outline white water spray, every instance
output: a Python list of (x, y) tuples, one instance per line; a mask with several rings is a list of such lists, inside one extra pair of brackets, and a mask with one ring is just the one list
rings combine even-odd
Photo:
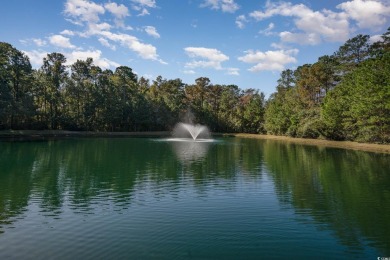
[(195, 125), (184, 123), (178, 123), (175, 127), (172, 133), (173, 136), (177, 138), (186, 138), (190, 137), (195, 141), (196, 141), (200, 138), (206, 138), (206, 139), (210, 138), (210, 132), (207, 126), (197, 124)]

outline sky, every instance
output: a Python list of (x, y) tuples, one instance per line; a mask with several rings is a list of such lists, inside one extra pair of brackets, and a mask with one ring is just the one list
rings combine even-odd
[(93, 58), (95, 65), (114, 71), (117, 66), (128, 66), (140, 77), (144, 77), (152, 81), (161, 76), (165, 79), (181, 78), (184, 83), (193, 84), (198, 77), (209, 77), (211, 84), (235, 84), (241, 89), (253, 88), (262, 91), (267, 96), (275, 92), (280, 73), (286, 69), (294, 69), (301, 65), (315, 63), (320, 56), (333, 54), (347, 40), (359, 34), (371, 35), (371, 41), (378, 41), (390, 25), (390, 0), (306, 0), (282, 1), (260, 0), (3, 0), (0, 5), (0, 41), (9, 43), (27, 54), (33, 67), (38, 69), (42, 64), (42, 60), (48, 53), (57, 52), (64, 54), (69, 65), (80, 59)]

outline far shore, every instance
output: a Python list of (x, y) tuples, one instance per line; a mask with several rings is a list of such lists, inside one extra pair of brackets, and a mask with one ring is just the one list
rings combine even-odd
[(147, 137), (152, 137), (169, 136), (171, 132), (167, 131), (161, 131), (139, 132), (106, 132), (84, 131), (79, 131), (57, 130), (2, 130), (0, 133), (0, 139), (9, 138), (33, 138), (56, 137), (128, 137), (134, 136)]
[[(28, 139), (32, 140), (36, 139), (70, 137), (166, 137), (171, 135), (170, 131), (143, 132), (103, 132), (81, 131), (51, 130), (2, 130), (0, 133), (0, 140), (15, 139)], [(335, 141), (319, 139), (296, 138), (284, 136), (267, 135), (257, 134), (245, 134), (243, 133), (233, 134), (212, 133), (216, 136), (226, 136), (244, 138), (250, 138), (280, 141), (306, 145), (329, 147), (347, 149), (357, 150), (380, 153), (386, 153), (390, 154), (390, 144), (361, 143), (349, 141)]]

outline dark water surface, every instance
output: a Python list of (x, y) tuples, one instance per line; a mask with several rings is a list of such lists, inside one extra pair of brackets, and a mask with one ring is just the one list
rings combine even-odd
[(138, 138), (81, 138), (27, 142), (0, 142), (0, 259), (245, 259), (280, 258), (375, 259), (379, 257), (390, 257), (390, 155), (283, 143), (279, 141), (232, 138), (218, 139), (214, 142), (198, 143), (173, 142), (160, 139)]

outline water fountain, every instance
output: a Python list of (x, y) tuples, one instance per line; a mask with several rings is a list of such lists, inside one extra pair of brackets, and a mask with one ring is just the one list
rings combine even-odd
[(176, 138), (185, 139), (189, 139), (192, 141), (210, 141), (210, 132), (207, 126), (196, 124), (197, 125), (192, 124), (182, 123), (177, 123), (172, 132), (172, 136)]
[(185, 163), (191, 163), (199, 160), (205, 157), (209, 148), (210, 143), (214, 141), (211, 137), (210, 131), (207, 126), (197, 124), (181, 123), (177, 123), (172, 132), (172, 137), (165, 140), (172, 142), (172, 147), (179, 160)]
[(202, 125), (198, 124), (192, 124), (180, 122), (181, 123), (177, 123), (173, 129), (171, 138), (159, 139), (160, 141), (164, 141), (171, 142), (173, 149), (179, 160), (185, 163), (191, 163), (195, 161), (199, 160), (205, 157), (211, 143), (217, 141), (213, 139), (212, 140), (210, 132), (207, 126)]

